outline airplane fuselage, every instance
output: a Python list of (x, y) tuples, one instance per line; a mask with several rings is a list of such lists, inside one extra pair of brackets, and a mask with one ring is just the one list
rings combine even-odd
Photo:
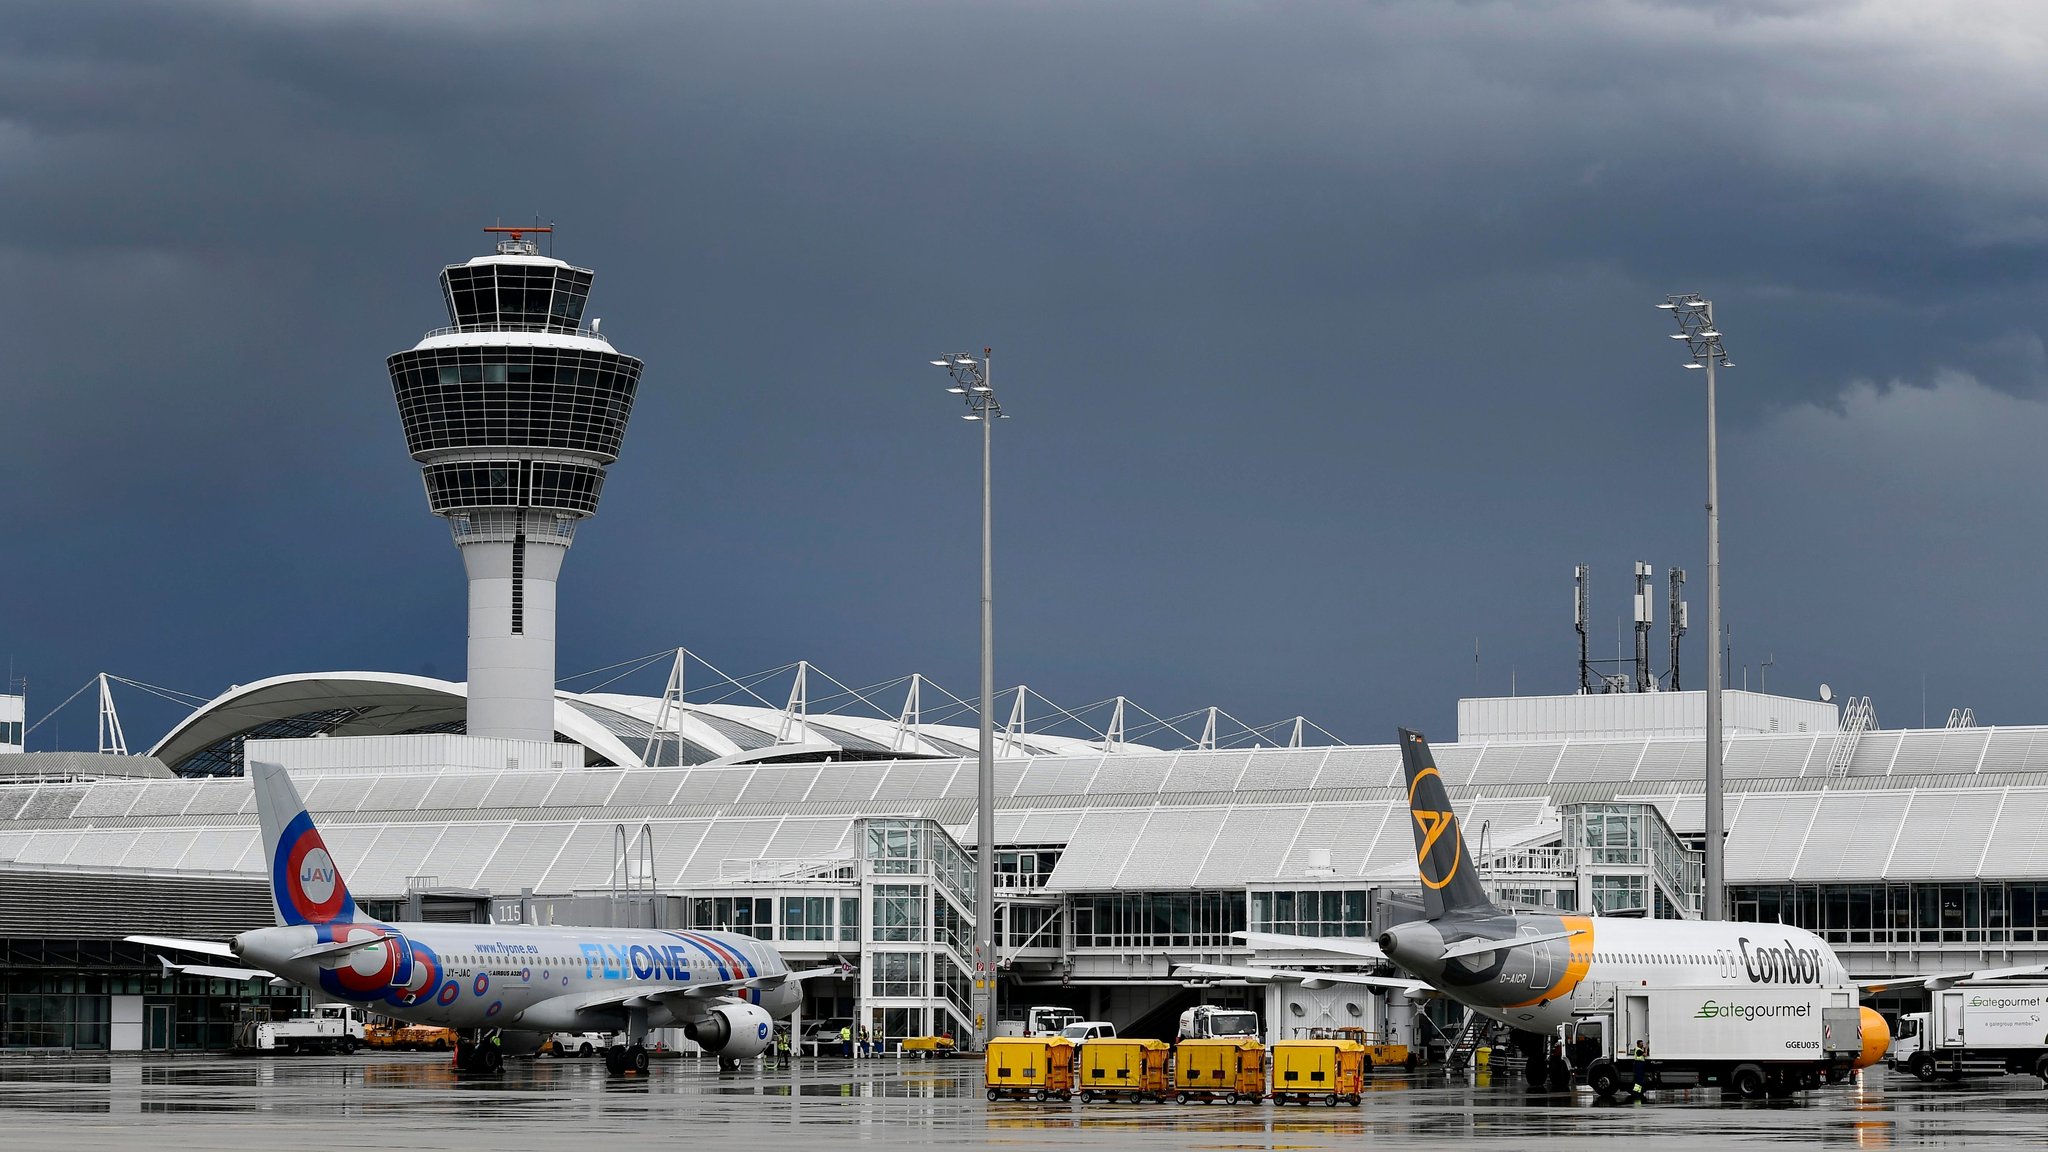
[[(1611, 1008), (1617, 988), (1746, 986), (1855, 988), (1831, 946), (1809, 931), (1783, 925), (1711, 921), (1588, 917), (1495, 912), (1457, 915), (1393, 925), (1379, 940), (1392, 961), (1463, 1005), (1521, 1029), (1541, 1032), (1571, 1019), (1574, 1014)], [(1571, 932), (1568, 937), (1445, 959), (1442, 953), (1474, 940), (1499, 940)]]
[[(718, 1004), (738, 1001), (757, 1005), (772, 1018), (784, 1018), (796, 1008), (802, 992), (775, 948), (751, 937), (710, 931), (356, 922), (278, 926), (243, 933), (232, 942), (235, 955), (332, 998), (411, 1022), (462, 1029), (505, 1028), (543, 1031), (625, 1026), (621, 994), (643, 987), (650, 1026), (686, 1025)], [(367, 939), (370, 945), (341, 955), (302, 956), (309, 949)], [(721, 985), (698, 999), (689, 995), (692, 985)]]

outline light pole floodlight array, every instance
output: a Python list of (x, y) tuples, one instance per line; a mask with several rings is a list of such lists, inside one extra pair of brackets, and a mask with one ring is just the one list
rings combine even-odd
[(996, 986), (1001, 966), (993, 932), (995, 907), (993, 862), (995, 847), (993, 806), (995, 785), (993, 713), (994, 707), (992, 515), (992, 421), (1005, 418), (989, 380), (993, 349), (983, 348), (980, 359), (964, 352), (929, 361), (946, 369), (951, 381), (947, 391), (961, 396), (968, 409), (962, 419), (981, 423), (982, 459), (979, 746), (976, 797), (975, 880), (972, 998), (974, 1047), (985, 1052), (992, 1035), (997, 1008)]
[(1722, 686), (1723, 672), (1718, 647), (1722, 633), (1721, 615), (1715, 367), (1732, 367), (1713, 317), (1713, 303), (1696, 293), (1671, 294), (1655, 307), (1671, 312), (1680, 330), (1671, 336), (1686, 343), (1690, 354), (1684, 368), (1705, 371), (1707, 422), (1707, 530), (1708, 631), (1718, 649), (1709, 655), (1705, 710), (1704, 829), (1705, 833), (1704, 918), (1719, 921), (1725, 914), (1725, 874)]

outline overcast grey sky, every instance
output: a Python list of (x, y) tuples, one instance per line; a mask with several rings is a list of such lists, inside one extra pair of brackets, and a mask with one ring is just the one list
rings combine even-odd
[[(1725, 590), (1738, 666), (1775, 656), (1774, 688), (1868, 693), (1891, 728), (1962, 705), (1996, 723), (2048, 722), (2040, 684), (2048, 364), (2039, 317), (2048, 226), (2048, 11), (2031, 4), (1815, 3), (963, 4), (321, 3), (12, 4), (0, 24), (0, 303), (9, 531), (0, 590), (0, 651), (30, 683), (32, 719), (100, 669), (203, 694), (279, 672), (349, 668), (463, 674), (462, 567), (405, 454), (382, 360), (442, 322), (437, 269), (486, 250), (483, 223), (552, 218), (560, 256), (598, 271), (591, 311), (647, 371), (622, 459), (563, 572), (562, 673), (682, 644), (735, 673), (806, 659), (854, 685), (921, 671), (963, 695), (974, 686), (976, 439), (926, 357), (990, 344), (1009, 421), (998, 428), (998, 676), (1073, 706), (1122, 692), (1162, 716), (1215, 704), (1254, 724), (1303, 713), (1348, 740), (1384, 742), (1397, 722), (1450, 734), (1457, 695), (1572, 688), (1571, 566), (1593, 564), (1596, 655), (1612, 656), (1634, 559), (1691, 571), (1690, 684), (1705, 660), (1703, 395), (1652, 304), (1673, 290), (1712, 295), (1737, 368), (1722, 376)], [(131, 726), (153, 739), (178, 713), (135, 698)], [(62, 718), (65, 747), (90, 740), (84, 709)]]

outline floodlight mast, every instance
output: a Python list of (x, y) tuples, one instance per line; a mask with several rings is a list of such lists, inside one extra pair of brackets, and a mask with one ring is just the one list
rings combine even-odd
[(946, 369), (951, 381), (947, 392), (961, 395), (969, 411), (962, 418), (982, 423), (982, 521), (981, 550), (979, 750), (978, 758), (974, 962), (972, 1001), (975, 1049), (985, 1051), (993, 1034), (999, 966), (993, 934), (995, 903), (993, 887), (995, 840), (993, 812), (994, 774), (994, 712), (991, 458), (992, 422), (1006, 418), (990, 384), (992, 349), (984, 347), (979, 359), (965, 352), (930, 360), (932, 365)]
[[(1705, 371), (1707, 422), (1707, 563), (1708, 635), (1721, 636), (1716, 399), (1716, 367), (1732, 367), (1714, 319), (1712, 302), (1695, 293), (1672, 294), (1657, 307), (1672, 312), (1680, 330), (1672, 338), (1686, 342), (1691, 357), (1684, 368)], [(1725, 919), (1725, 883), (1723, 781), (1722, 666), (1717, 654), (1708, 661), (1705, 718), (1705, 887), (1704, 918), (1712, 920)]]

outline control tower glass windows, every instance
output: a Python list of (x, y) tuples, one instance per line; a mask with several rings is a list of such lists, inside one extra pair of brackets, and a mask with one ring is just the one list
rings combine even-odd
[(538, 448), (593, 453), (609, 461), (617, 457), (637, 387), (641, 364), (635, 358), (569, 348), (435, 348), (398, 353), (389, 359), (389, 368), (410, 452), (416, 456), (449, 448)]
[(585, 514), (594, 514), (603, 484), (603, 470), (595, 466), (542, 461), (511, 461), (468, 461), (427, 466), (422, 472), (432, 510), (437, 514), (469, 509), (529, 507)]
[(443, 270), (444, 299), (453, 325), (470, 330), (575, 331), (579, 327), (592, 280), (590, 271), (545, 264), (497, 263), (453, 266)]

